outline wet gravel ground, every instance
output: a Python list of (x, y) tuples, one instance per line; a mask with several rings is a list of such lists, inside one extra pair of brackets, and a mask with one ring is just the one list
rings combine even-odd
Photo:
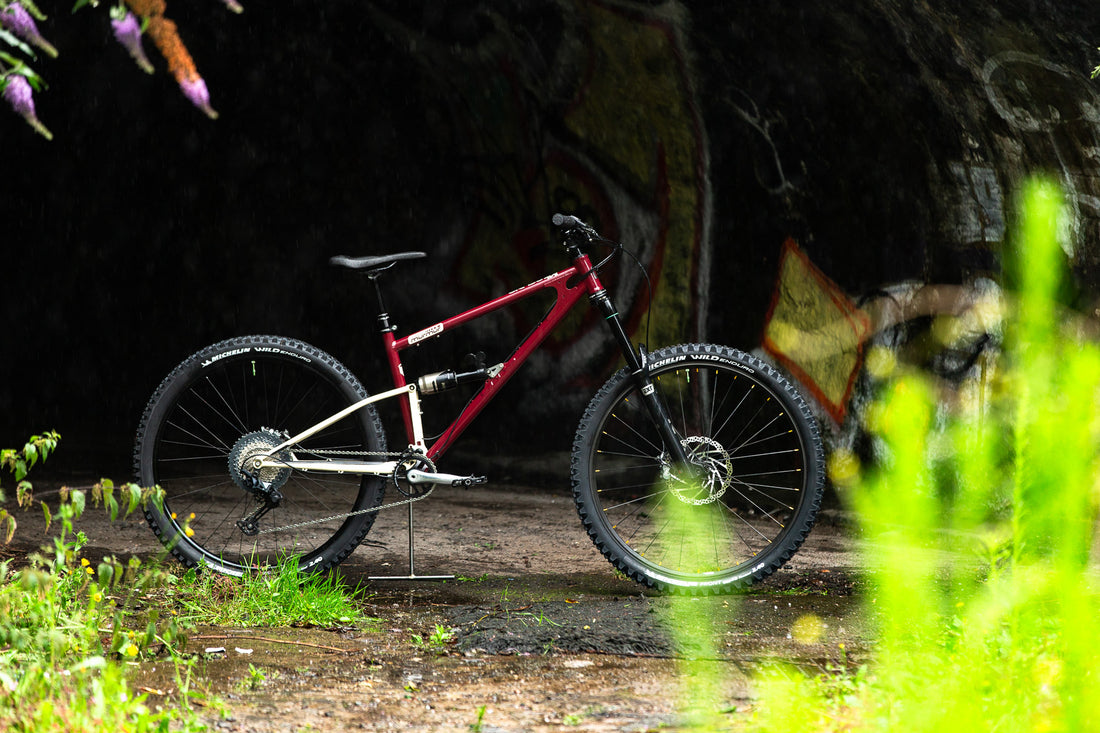
[[(232, 731), (369, 730), (526, 731), (558, 730), (639, 731), (676, 728), (685, 660), (703, 655), (702, 668), (721, 680), (720, 705), (731, 728), (751, 718), (754, 702), (751, 677), (764, 666), (788, 662), (814, 674), (842, 661), (852, 666), (867, 658), (866, 625), (858, 576), (858, 546), (841, 510), (827, 509), (802, 549), (782, 571), (742, 595), (683, 600), (657, 595), (616, 573), (583, 532), (568, 492), (496, 484), (485, 488), (439, 492), (414, 507), (416, 575), (452, 575), (453, 581), (369, 580), (372, 576), (409, 574), (407, 514), (404, 508), (381, 514), (367, 541), (339, 570), (359, 592), (369, 615), (377, 619), (371, 629), (202, 629), (190, 639), (188, 650), (200, 655), (198, 683), (226, 702), (224, 709), (203, 709), (212, 729)], [(152, 556), (160, 549), (143, 520), (135, 518), (109, 523), (93, 510), (79, 525), (90, 539), (85, 555)], [(145, 663), (135, 668), (135, 681), (153, 704), (173, 705), (177, 683), (161, 664)], [(699, 648), (683, 633), (685, 616), (707, 621), (711, 645)], [(40, 511), (23, 514), (15, 549), (41, 536)]]

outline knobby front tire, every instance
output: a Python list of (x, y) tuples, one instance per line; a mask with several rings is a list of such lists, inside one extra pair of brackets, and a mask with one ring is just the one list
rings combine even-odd
[(706, 344), (684, 344), (660, 349), (649, 355), (650, 375), (691, 463), (689, 471), (674, 465), (629, 373), (624, 369), (613, 375), (588, 404), (576, 434), (570, 468), (576, 507), (591, 539), (614, 566), (638, 582), (666, 591), (694, 594), (730, 592), (771, 574), (791, 557), (811, 529), (821, 501), (824, 480), (823, 449), (817, 425), (805, 401), (789, 381), (761, 360), (728, 347)]
[[(377, 512), (335, 517), (381, 505), (386, 481), (377, 477), (267, 469), (260, 479), (277, 487), (283, 496), (281, 503), (259, 519), (260, 534), (248, 535), (236, 524), (261, 504), (237, 470), (247, 454), (271, 448), (368, 395), (357, 379), (333, 357), (300, 341), (274, 336), (246, 336), (211, 345), (185, 360), (157, 387), (144, 412), (137, 432), (134, 458), (136, 479), (143, 486), (159, 485), (166, 493), (162, 509), (151, 505), (144, 514), (153, 531), (181, 562), (188, 566), (203, 565), (223, 574), (240, 575), (296, 555), (303, 570), (325, 570), (345, 559), (364, 538), (374, 521)], [(333, 454), (322, 451), (385, 452), (386, 443), (381, 423), (372, 405), (358, 411), (280, 454), (302, 460), (322, 460)]]

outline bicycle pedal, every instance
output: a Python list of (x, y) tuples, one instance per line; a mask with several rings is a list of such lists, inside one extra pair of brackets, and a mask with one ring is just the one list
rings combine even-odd
[(488, 483), (488, 480), (486, 476), (468, 476), (455, 479), (451, 484), (454, 487), (463, 487), (468, 488), (475, 485)]

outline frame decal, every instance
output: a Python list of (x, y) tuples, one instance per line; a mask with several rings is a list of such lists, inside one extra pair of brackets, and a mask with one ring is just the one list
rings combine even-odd
[(412, 345), (438, 335), (443, 332), (444, 328), (443, 323), (438, 323), (434, 325), (410, 335), (407, 339), (408, 344)]

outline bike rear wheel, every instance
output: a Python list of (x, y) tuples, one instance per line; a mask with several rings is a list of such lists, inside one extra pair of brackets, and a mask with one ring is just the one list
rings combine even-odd
[[(264, 503), (240, 471), (248, 456), (264, 453), (338, 411), (368, 396), (358, 380), (333, 357), (300, 341), (272, 336), (249, 336), (224, 341), (202, 350), (182, 362), (159, 386), (146, 407), (138, 429), (134, 455), (136, 479), (143, 486), (159, 485), (165, 491), (163, 507), (149, 506), (144, 515), (155, 533), (187, 567), (201, 564), (223, 574), (238, 575), (297, 556), (302, 570), (324, 570), (344, 560), (364, 538), (374, 522), (376, 511), (382, 500), (386, 480), (376, 477), (267, 468), (258, 478), (283, 496), (280, 503), (258, 519), (255, 533), (249, 534), (237, 524)], [(383, 453), (387, 447), (381, 423), (372, 405), (355, 412), (278, 455), (311, 460), (326, 460), (336, 452)]]
[(592, 399), (581, 420), (574, 443), (571, 470), (575, 503), (588, 533), (601, 552), (622, 572), (651, 587), (680, 593), (722, 593), (743, 587), (772, 573), (793, 555), (811, 528), (823, 494), (823, 450), (818, 428), (803, 398), (785, 378), (759, 359), (724, 346), (692, 344), (663, 348), (649, 355), (650, 372), (658, 397), (663, 401), (691, 464), (689, 470), (674, 465), (627, 369), (616, 373)]

